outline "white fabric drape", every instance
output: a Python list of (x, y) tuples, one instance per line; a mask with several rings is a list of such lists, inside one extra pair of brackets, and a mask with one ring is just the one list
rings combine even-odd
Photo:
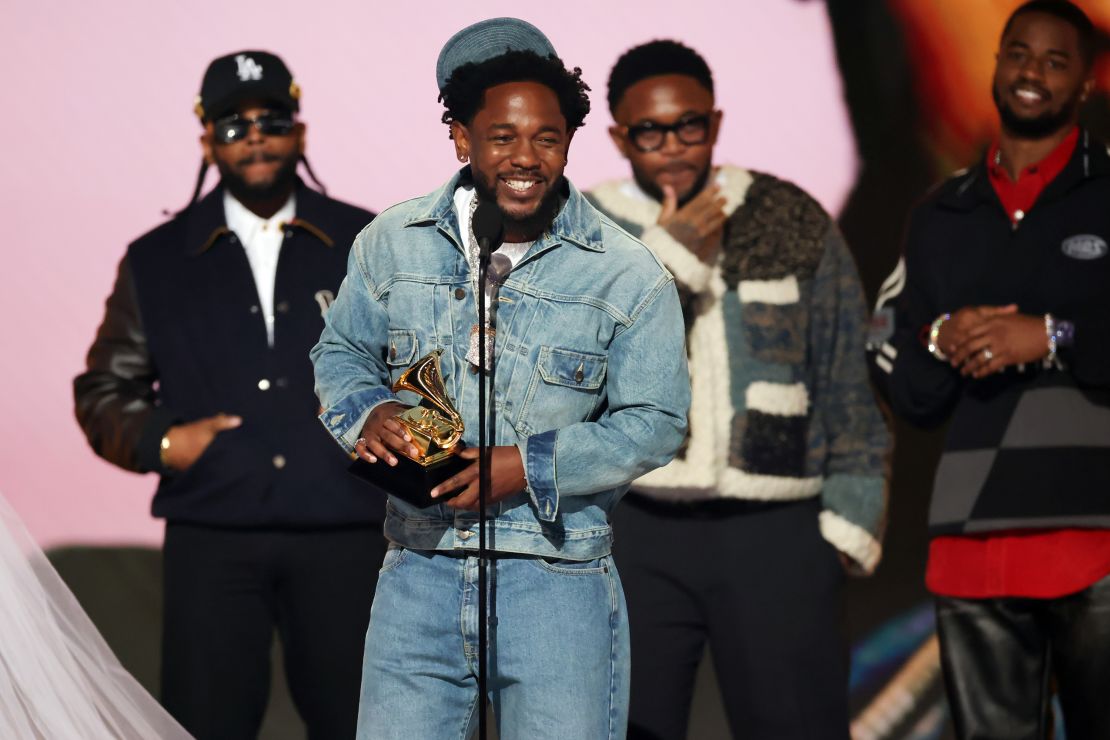
[(191, 738), (120, 664), (81, 607), (4, 499), (0, 495), (0, 737), (22, 740), (97, 740), (107, 738), (124, 740), (185, 739)]

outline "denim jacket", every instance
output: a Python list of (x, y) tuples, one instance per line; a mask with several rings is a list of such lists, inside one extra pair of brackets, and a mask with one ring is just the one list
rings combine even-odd
[[(496, 445), (517, 445), (525, 467), (527, 490), (489, 507), (488, 531), (492, 550), (580, 560), (608, 555), (612, 540), (607, 516), (633, 480), (670, 461), (684, 439), (690, 394), (682, 317), (673, 278), (644, 246), (595, 210), (569, 182), (565, 182), (565, 202), (549, 230), (532, 245), (501, 286), (496, 317)], [(390, 387), (402, 371), (426, 353), (439, 348), (445, 385), (465, 423), (464, 443), (477, 444), (478, 380), (465, 358), (477, 310), (471, 288), (464, 241), (452, 199), (465, 169), (434, 193), (399, 204), (379, 215), (354, 241), (345, 281), (326, 317), (322, 337), (311, 353), (324, 426), (349, 453), (371, 409), (387, 401), (416, 402), (408, 392), (394, 393)], [(421, 510), (390, 496), (384, 533), (392, 541), (412, 549), (465, 550), (477, 548), (477, 513), (437, 505)]]

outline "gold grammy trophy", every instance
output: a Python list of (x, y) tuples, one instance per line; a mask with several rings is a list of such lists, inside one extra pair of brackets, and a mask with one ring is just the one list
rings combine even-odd
[(468, 466), (471, 462), (458, 457), (456, 453), (465, 446), (460, 443), (464, 430), (462, 418), (451, 402), (443, 382), (440, 360), (441, 350), (437, 349), (417, 361), (400, 375), (392, 387), (393, 392), (409, 391), (420, 397), (418, 405), (406, 409), (394, 417), (408, 432), (414, 445), (419, 451), (415, 457), (401, 451), (397, 456), (398, 464), (392, 467), (383, 461), (373, 464), (358, 459), (350, 467), (351, 472), (391, 494), (421, 508), (440, 503), (461, 491), (451, 492), (433, 500), (428, 493), (436, 485)]

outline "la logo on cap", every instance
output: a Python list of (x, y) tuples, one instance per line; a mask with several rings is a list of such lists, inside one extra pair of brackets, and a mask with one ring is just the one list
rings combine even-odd
[(235, 58), (237, 65), (237, 74), (241, 82), (254, 81), (262, 80), (262, 66), (250, 57), (243, 54), (239, 54)]

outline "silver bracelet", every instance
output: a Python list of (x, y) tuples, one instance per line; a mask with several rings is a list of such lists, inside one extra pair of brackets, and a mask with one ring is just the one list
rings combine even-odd
[(1043, 360), (1043, 367), (1047, 369), (1057, 366), (1057, 356), (1058, 342), (1056, 321), (1050, 312), (1044, 315), (1044, 323), (1048, 348), (1048, 353)]
[(927, 346), (928, 351), (937, 359), (943, 362), (949, 361), (947, 357), (940, 348), (938, 343), (939, 333), (942, 325), (951, 318), (951, 313), (944, 313), (936, 318), (931, 324), (929, 334), (929, 340)]

